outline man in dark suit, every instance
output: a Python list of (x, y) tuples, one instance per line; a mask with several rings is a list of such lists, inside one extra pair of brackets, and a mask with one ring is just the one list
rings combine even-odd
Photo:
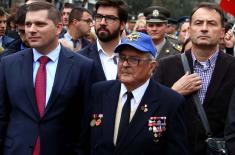
[[(156, 53), (156, 48), (150, 36), (140, 32), (133, 32), (123, 39), (121, 44), (116, 47), (115, 52), (119, 52), (118, 61), (118, 76), (119, 80), (105, 81), (94, 84), (92, 88), (92, 97), (90, 101), (92, 106), (90, 115), (87, 121), (89, 128), (86, 129), (87, 133), (82, 136), (83, 144), (80, 148), (87, 149), (84, 154), (101, 155), (139, 155), (144, 154), (148, 155), (152, 154), (169, 155), (183, 155), (187, 154), (186, 143), (186, 130), (184, 124), (183, 109), (182, 109), (184, 101), (183, 97), (165, 86), (159, 84), (150, 78), (156, 65), (155, 55)], [(90, 133), (90, 144), (85, 144), (89, 142), (89, 131)]]
[(150, 7), (149, 7), (144, 10), (144, 14), (146, 18), (146, 25), (147, 33), (152, 37), (153, 41), (155, 44), (158, 52), (157, 53), (156, 59), (158, 60), (164, 57), (177, 54), (179, 53), (179, 49), (175, 47), (179, 47), (174, 43), (170, 42), (170, 41), (166, 34), (167, 32), (167, 27), (168, 19), (170, 16), (170, 12), (166, 8), (159, 6), (152, 6)]
[(208, 137), (200, 119), (193, 100), (192, 97), (194, 93), (198, 94), (200, 101), (204, 108), (207, 116), (212, 133), (212, 136), (217, 137), (223, 137), (223, 134), (228, 107), (233, 87), (235, 86), (235, 59), (231, 56), (226, 54), (219, 50), (218, 46), (220, 38), (224, 33), (223, 24), (224, 20), (222, 11), (217, 4), (204, 2), (194, 8), (191, 16), (189, 33), (190, 31), (190, 38), (192, 42), (192, 48), (185, 53), (189, 63), (192, 74), (185, 73), (181, 62), (180, 55), (170, 57), (160, 60), (154, 78), (161, 83), (175, 90), (186, 97), (186, 103), (185, 105), (186, 123), (189, 135), (188, 140), (190, 148), (190, 155), (206, 155), (206, 146), (205, 139)]
[(28, 5), (25, 22), (26, 24), (25, 30), (26, 36), (32, 48), (24, 50), (3, 58), (0, 64), (0, 154), (7, 155), (69, 155), (73, 154), (73, 145), (77, 144), (80, 131), (80, 122), (83, 111), (84, 103), (88, 97), (89, 89), (92, 82), (93, 62), (84, 57), (72, 52), (58, 43), (58, 37), (62, 28), (60, 13), (52, 4), (45, 2), (35, 2)]
[(98, 40), (95, 43), (91, 44), (79, 52), (81, 54), (85, 56), (94, 60), (96, 65), (96, 68), (99, 74), (99, 79), (103, 81), (106, 80), (111, 80), (116, 79), (117, 75), (117, 63), (115, 59), (114, 49), (120, 42), (121, 37), (121, 33), (124, 31), (128, 16), (128, 7), (125, 1), (119, 0), (115, 1), (111, 0), (98, 0), (95, 6), (96, 10), (94, 17), (95, 22), (94, 26)]

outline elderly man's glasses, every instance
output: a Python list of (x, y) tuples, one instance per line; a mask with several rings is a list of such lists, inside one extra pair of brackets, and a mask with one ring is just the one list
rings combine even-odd
[(128, 56), (118, 55), (120, 56), (116, 56), (118, 62), (120, 63), (124, 63), (125, 61), (131, 66), (138, 66), (141, 60), (142, 61), (150, 61), (153, 59), (149, 58), (141, 58), (137, 56)]
[(95, 21), (97, 22), (101, 22), (104, 17), (106, 23), (111, 24), (115, 22), (115, 21), (119, 19), (119, 18), (112, 15), (106, 15), (96, 14), (94, 17)]

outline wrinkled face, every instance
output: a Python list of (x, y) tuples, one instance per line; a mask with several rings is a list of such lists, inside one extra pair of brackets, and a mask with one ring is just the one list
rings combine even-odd
[(151, 36), (153, 40), (160, 41), (162, 41), (164, 39), (167, 28), (167, 24), (165, 23), (147, 23), (147, 33)]
[(150, 77), (156, 66), (156, 62), (157, 61), (150, 59), (149, 55), (145, 53), (143, 53), (132, 47), (128, 46), (127, 46), (119, 53), (118, 66), (118, 76), (119, 80), (127, 86), (127, 88), (131, 88), (132, 90), (138, 87), (147, 81), (148, 78)]
[(6, 25), (6, 16), (0, 16), (0, 36), (1, 36), (5, 35), (6, 27), (7, 23)]
[(90, 32), (91, 28), (93, 24), (92, 16), (87, 12), (83, 12), (83, 14), (81, 18), (77, 23), (76, 26), (78, 31), (80, 32), (80, 36), (82, 37), (83, 36), (87, 36)]
[(221, 21), (221, 17), (219, 13), (212, 9), (204, 8), (200, 8), (193, 14), (192, 19), (190, 25), (189, 31), (190, 33), (190, 37), (193, 45), (200, 46), (209, 47), (213, 46), (213, 47), (217, 46), (220, 40), (221, 36), (225, 35), (224, 34), (224, 29), (222, 28)]
[(188, 37), (189, 37), (188, 32), (189, 34), (189, 22), (184, 22), (181, 26), (181, 28), (179, 32), (179, 36), (178, 39), (179, 37), (179, 42), (183, 44)]
[(120, 33), (124, 28), (125, 27), (125, 23), (120, 21), (118, 16), (118, 12), (117, 8), (112, 7), (108, 7), (100, 6), (97, 11), (96, 15), (95, 16), (95, 29), (98, 39), (104, 42), (108, 42), (115, 39), (119, 38), (121, 34)]
[(25, 29), (26, 37), (31, 47), (36, 48), (39, 52), (43, 52), (46, 53), (54, 49), (58, 44), (58, 37), (61, 31), (62, 27), (62, 23), (60, 23), (56, 25), (53, 22), (53, 21), (48, 18), (48, 11), (46, 10), (42, 10), (38, 11), (33, 11), (27, 12), (25, 22)]
[(62, 12), (62, 21), (64, 26), (68, 26), (69, 18), (70, 13), (72, 10), (72, 8), (64, 8)]

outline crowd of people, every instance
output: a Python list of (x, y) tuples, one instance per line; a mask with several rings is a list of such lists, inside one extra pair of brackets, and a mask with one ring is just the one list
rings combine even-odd
[[(151, 6), (145, 9), (136, 17), (128, 16), (128, 4), (122, 0), (97, 0), (93, 12), (85, 8), (76, 6), (70, 3), (65, 3), (62, 9), (58, 10), (54, 5), (43, 0), (28, 0), (25, 4), (19, 7), (12, 17), (4, 10), (0, 8), (0, 155), (140, 155), (144, 154), (177, 155), (208, 155), (206, 139), (210, 137), (223, 138), (226, 142), (228, 155), (235, 155), (235, 57), (235, 37), (234, 26), (225, 19), (224, 13), (217, 3), (202, 2), (193, 8), (191, 15), (182, 17), (177, 21), (171, 18), (171, 12), (164, 6)], [(204, 109), (211, 132), (209, 136), (206, 131), (195, 102), (195, 95)], [(182, 55), (186, 56), (190, 72), (184, 70), (184, 64), (181, 59)]]

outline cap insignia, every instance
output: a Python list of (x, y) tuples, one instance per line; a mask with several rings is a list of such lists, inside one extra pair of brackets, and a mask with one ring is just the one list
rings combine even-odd
[(153, 10), (152, 15), (154, 17), (158, 17), (159, 15), (159, 11), (157, 10)]
[(135, 41), (142, 36), (138, 35), (140, 34), (134, 32), (134, 33), (129, 34), (127, 37), (128, 41)]

